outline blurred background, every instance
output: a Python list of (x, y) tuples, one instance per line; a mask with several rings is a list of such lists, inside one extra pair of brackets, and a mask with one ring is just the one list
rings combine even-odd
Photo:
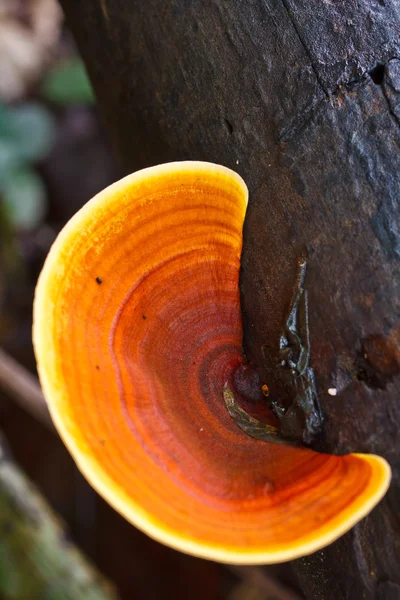
[[(122, 175), (102, 127), (92, 90), (83, 65), (59, 7), (54, 0), (0, 0), (0, 395), (0, 430), (5, 438), (12, 457), (9, 464), (18, 466), (37, 487), (24, 490), (26, 505), (15, 508), (14, 491), (12, 519), (6, 512), (11, 504), (2, 503), (1, 495), (7, 494), (7, 485), (0, 469), (0, 599), (73, 598), (171, 599), (294, 600), (301, 598), (289, 565), (258, 568), (235, 568), (189, 557), (159, 545), (131, 526), (101, 500), (80, 475), (62, 443), (46, 422), (35, 417), (35, 411), (25, 409), (39, 392), (30, 373), (35, 375), (35, 362), (31, 343), (32, 305), (35, 283), (48, 250), (61, 227), (92, 196)], [(101, 572), (111, 583), (108, 595), (83, 593), (60, 595), (46, 587), (30, 588), (23, 560), (18, 560), (20, 550), (30, 561), (30, 552), (37, 551), (36, 540), (31, 549), (23, 542), (27, 527), (19, 531), (17, 522), (30, 505), (30, 496), (38, 491), (63, 521), (63, 539), (69, 548), (76, 544), (94, 566), (94, 579)], [(17, 552), (15, 536), (20, 536), (23, 543)], [(29, 531), (31, 543), (36, 533)]]

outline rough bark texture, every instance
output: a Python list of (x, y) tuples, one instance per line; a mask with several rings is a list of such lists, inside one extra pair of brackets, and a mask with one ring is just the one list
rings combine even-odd
[[(397, 213), (400, 177), (400, 5), (397, 0), (320, 1), (306, 0), (145, 0), (60, 0), (88, 67), (110, 133), (128, 171), (170, 160), (200, 159), (222, 163), (240, 172), (250, 188), (250, 203), (246, 220), (241, 285), (246, 355), (272, 380), (271, 395), (289, 397), (284, 369), (279, 369), (279, 342), (295, 287), (298, 258), (307, 258), (305, 287), (308, 291), (311, 358), (325, 422), (315, 447), (332, 453), (373, 452), (386, 456), (395, 471), (390, 494), (371, 515), (339, 541), (323, 551), (295, 563), (307, 599), (400, 599), (399, 494), (400, 454), (400, 379), (400, 225)], [(332, 386), (338, 390), (336, 397), (326, 393)]]

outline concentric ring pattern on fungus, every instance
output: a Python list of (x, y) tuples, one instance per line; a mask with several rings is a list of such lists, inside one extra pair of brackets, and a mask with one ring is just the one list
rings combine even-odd
[(220, 561), (247, 564), (278, 562), (305, 555), (333, 541), (369, 512), (387, 490), (391, 470), (384, 459), (371, 455), (329, 456), (308, 449), (256, 440), (246, 435), (228, 414), (223, 397), (224, 384), (243, 360), (241, 351), (242, 331), (238, 283), (243, 227), (248, 191), (242, 179), (229, 169), (207, 163), (182, 161), (142, 170), (121, 180), (97, 195), (67, 224), (52, 247), (39, 280), (34, 308), (34, 342), (41, 382), (55, 425), (84, 475), (112, 506), (150, 536), (181, 551)]

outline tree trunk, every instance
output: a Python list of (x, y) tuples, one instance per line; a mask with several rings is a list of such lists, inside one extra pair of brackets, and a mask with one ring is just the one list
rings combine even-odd
[[(290, 403), (293, 387), (282, 363), (279, 346), (296, 286), (300, 258), (308, 263), (303, 286), (308, 292), (311, 357), (324, 423), (313, 444), (316, 449), (334, 453), (373, 452), (387, 457), (395, 472), (390, 493), (369, 517), (329, 548), (294, 563), (307, 599), (400, 599), (399, 495), (400, 453), (399, 417), (400, 329), (400, 223), (396, 215), (400, 180), (400, 6), (396, 0), (364, 0), (341, 2), (298, 0), (166, 0), (61, 0), (91, 76), (108, 129), (128, 171), (170, 160), (194, 159), (218, 162), (237, 170), (249, 185), (250, 201), (245, 227), (241, 282), (245, 354), (260, 368), (271, 383), (271, 394)], [(296, 412), (295, 419), (299, 432), (307, 425), (307, 417)]]

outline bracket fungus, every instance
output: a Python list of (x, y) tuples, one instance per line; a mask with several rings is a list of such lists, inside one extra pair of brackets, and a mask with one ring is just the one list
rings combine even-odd
[[(276, 443), (247, 435), (231, 415), (226, 403), (235, 396), (235, 374), (246, 371), (242, 350), (242, 326), (238, 285), (243, 225), (249, 191), (240, 176), (225, 167), (201, 162), (184, 162), (161, 165), (137, 172), (108, 187), (83, 207), (63, 229), (50, 251), (37, 286), (34, 311), (34, 343), (41, 382), (54, 423), (82, 472), (101, 495), (129, 521), (155, 539), (184, 552), (224, 562), (247, 564), (280, 562), (311, 553), (336, 539), (367, 514), (383, 496), (390, 482), (390, 468), (385, 460), (373, 455), (356, 454), (335, 456), (318, 453), (299, 445)], [(243, 404), (239, 411), (255, 422)], [(265, 401), (265, 387), (260, 392)]]

